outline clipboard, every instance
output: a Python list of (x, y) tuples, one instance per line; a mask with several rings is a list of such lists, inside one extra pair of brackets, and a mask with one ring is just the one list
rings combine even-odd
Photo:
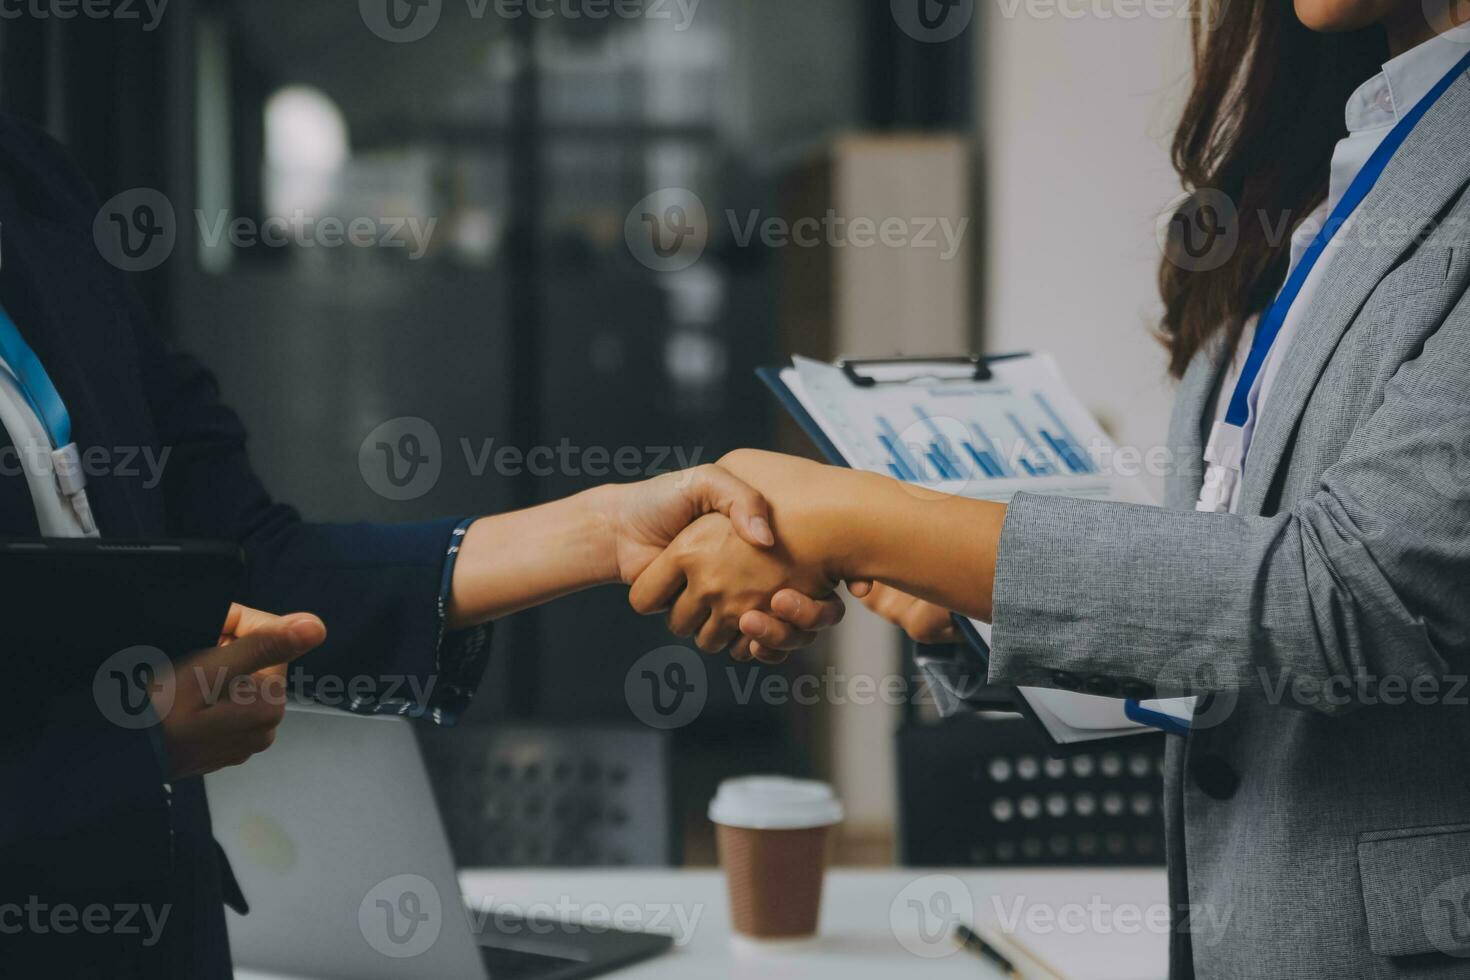
[[(974, 355), (899, 356), (883, 358), (843, 358), (836, 363), (854, 386), (866, 388), (895, 382), (891, 379), (881, 379), (871, 370), (876, 367), (907, 368), (912, 371), (909, 380), (928, 376), (927, 369), (932, 366), (964, 368), (968, 379), (980, 381), (989, 380), (995, 376), (992, 365), (1027, 356), (1020, 352), (986, 356)], [(796, 394), (782, 378), (783, 367), (769, 366), (756, 368), (757, 377), (772, 391), (778, 401), (830, 464), (846, 468), (853, 467)], [(951, 614), (957, 628), (979, 659), (977, 666), (983, 671), (988, 660), (989, 644), (967, 617)]]
[[(1168, 702), (1126, 702), (1120, 711), (1119, 699), (1045, 690), (1009, 688), (1013, 705), (1041, 731), (1056, 754), (1095, 749), (1100, 742), (1154, 733), (1186, 734), (1188, 730), (1188, 707)], [(1020, 352), (986, 356), (977, 355), (840, 359), (835, 365), (820, 365), (824, 373), (859, 391), (908, 385), (931, 393), (963, 394), (1019, 366), (1016, 362), (1045, 356)], [(965, 643), (944, 647), (919, 647), (916, 660), (942, 716), (965, 710), (994, 710), (994, 699), (978, 697), (984, 691), (995, 691), (984, 684), (990, 649), (988, 638), (968, 617), (952, 616)], [(757, 368), (757, 375), (832, 465), (856, 467), (788, 380), (797, 368), (773, 366)], [(1086, 452), (1056, 413), (1067, 407), (1043, 404), (1070, 441), (1070, 448), (1044, 431), (1055, 469), (1070, 462), (1083, 472), (1081, 456)], [(966, 440), (964, 449), (973, 459), (972, 472), (985, 465), (986, 476), (996, 476), (994, 464)], [(1007, 475), (1045, 483), (1049, 474), (1031, 472), (1029, 465), (1024, 475), (1007, 468)], [(893, 475), (903, 479), (901, 462), (895, 459)], [(931, 456), (936, 468), (944, 469), (944, 461)], [(936, 480), (955, 475), (951, 473), (935, 474)], [(1026, 435), (1021, 422), (1014, 419), (1016, 428)], [(1074, 420), (1081, 406), (1072, 406)], [(962, 464), (952, 457), (949, 467)], [(916, 466), (911, 453), (909, 468)]]

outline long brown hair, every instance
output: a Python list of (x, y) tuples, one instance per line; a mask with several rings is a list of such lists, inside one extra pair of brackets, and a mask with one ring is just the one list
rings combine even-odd
[[(1344, 105), (1356, 87), (1376, 73), (1389, 52), (1380, 27), (1346, 34), (1316, 33), (1299, 23), (1290, 0), (1196, 0), (1202, 6), (1193, 22), (1195, 65), (1193, 86), (1172, 144), (1172, 159), (1188, 195), (1172, 218), (1159, 278), (1165, 310), (1160, 334), (1170, 353), (1170, 373), (1180, 377), (1197, 350), (1220, 331), (1233, 352), (1250, 317), (1266, 308), (1286, 275), (1291, 230), (1325, 199), (1332, 148), (1345, 135)], [(1234, 222), (1227, 249), (1209, 262), (1187, 261), (1179, 235), (1224, 221)], [(1202, 221), (1201, 209), (1216, 209)]]

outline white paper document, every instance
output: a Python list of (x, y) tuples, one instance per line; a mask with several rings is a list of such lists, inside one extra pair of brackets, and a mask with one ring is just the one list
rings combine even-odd
[[(1155, 503), (1137, 471), (1142, 466), (1121, 467), (1116, 446), (1068, 387), (1050, 355), (1034, 354), (990, 362), (990, 379), (974, 379), (974, 367), (943, 362), (896, 362), (862, 369), (875, 384), (856, 385), (841, 367), (799, 356), (779, 376), (849, 465), (942, 492), (978, 499), (1005, 501), (1022, 491), (1145, 504)], [(1019, 689), (1052, 737), (1063, 744), (1154, 730), (1125, 716), (1123, 700), (1040, 688)], [(1144, 701), (1142, 707), (1185, 721), (1192, 715), (1193, 698)], [(989, 646), (991, 626), (972, 619), (976, 631)]]

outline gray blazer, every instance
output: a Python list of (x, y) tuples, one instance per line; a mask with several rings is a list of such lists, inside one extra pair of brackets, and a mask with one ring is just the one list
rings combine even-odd
[(1195, 359), (1180, 387), (1169, 438), (1172, 457), (1165, 510), (1031, 495), (1016, 498), (1004, 525), (996, 577), (991, 681), (1112, 693), (1205, 694), (1192, 735), (1168, 740), (1166, 795), (1175, 978), (1470, 978), (1470, 542), (1470, 77), (1462, 77), (1411, 134), (1364, 205), (1277, 377), (1247, 461), (1238, 516), (1193, 512), (1202, 476), (1201, 456), (1224, 366), (1218, 345)]

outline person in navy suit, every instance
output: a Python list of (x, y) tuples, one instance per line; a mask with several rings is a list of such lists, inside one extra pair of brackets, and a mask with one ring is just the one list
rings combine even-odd
[[(44, 133), (0, 116), (0, 304), (69, 414), (70, 432), (84, 459), (90, 447), (133, 447), (168, 461), (154, 480), (140, 467), (88, 475), (81, 532), (109, 538), (196, 538), (238, 541), (248, 558), (247, 582), (216, 649), (197, 652), (194, 661), (220, 668), (262, 697), (215, 700), (180, 670), (172, 705), (154, 728), (134, 732), (109, 723), (91, 700), (4, 738), (0, 750), (0, 974), (212, 979), (231, 973), (222, 902), (246, 908), (212, 833), (201, 775), (268, 748), (281, 715), (287, 670), (312, 690), (333, 678), (339, 704), (353, 711), (411, 714), (452, 725), (473, 696), (488, 657), (487, 625), (498, 618), (585, 587), (633, 580), (687, 524), (709, 512), (724, 512), (750, 544), (775, 545), (762, 497), (719, 467), (707, 466), (633, 485), (603, 487), (523, 512), (409, 525), (313, 524), (271, 497), (251, 468), (242, 421), (222, 402), (212, 376), (195, 360), (158, 340), (123, 274), (102, 258), (92, 237), (95, 197), (64, 153)], [(51, 490), (12, 465), (0, 467), (0, 536), (56, 534)], [(840, 600), (807, 601), (756, 648), (732, 635), (718, 639), (773, 658), (841, 616)], [(0, 424), (0, 457), (16, 461), (31, 433), (22, 398), (0, 404), (16, 433)], [(0, 399), (18, 390), (19, 365), (4, 365)], [(21, 654), (9, 650), (12, 681), (23, 685)]]

